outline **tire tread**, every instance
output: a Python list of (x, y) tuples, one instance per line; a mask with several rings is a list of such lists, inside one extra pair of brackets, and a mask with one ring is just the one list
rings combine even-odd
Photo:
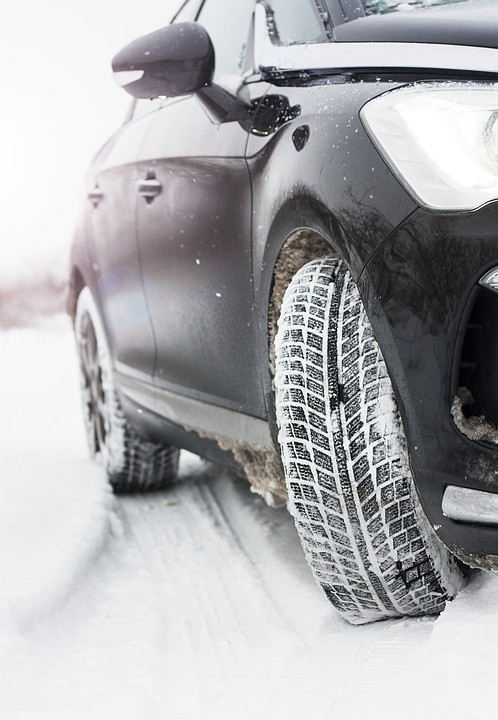
[(334, 258), (322, 258), (308, 264), (297, 273), (285, 294), (276, 342), (277, 369), (275, 380), (279, 438), (289, 495), (289, 504), (310, 568), (329, 599), (346, 619), (356, 624), (387, 617), (439, 613), (463, 581), (455, 560), (429, 536), (434, 534), (419, 507), (410, 470), (406, 442), (387, 369), (352, 278), (341, 262)]

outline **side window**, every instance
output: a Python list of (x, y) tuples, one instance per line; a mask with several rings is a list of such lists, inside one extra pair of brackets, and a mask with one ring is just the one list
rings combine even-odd
[(216, 77), (223, 75), (240, 75), (242, 71), (251, 22), (255, 4), (255, 0), (206, 0), (201, 10), (197, 20), (209, 33), (215, 49), (215, 73)]
[(314, 0), (270, 0), (269, 4), (274, 14), (274, 19), (280, 44), (300, 44), (326, 41), (327, 37), (322, 19)]

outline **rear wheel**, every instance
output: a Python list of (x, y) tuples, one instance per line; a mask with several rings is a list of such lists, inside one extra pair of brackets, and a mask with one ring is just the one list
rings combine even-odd
[(84, 420), (90, 454), (101, 459), (111, 485), (116, 492), (121, 493), (162, 489), (171, 484), (176, 478), (179, 454), (176, 449), (145, 441), (137, 435), (124, 415), (114, 384), (111, 361), (104, 332), (89, 289), (84, 288), (78, 299), (75, 323), (75, 332), (80, 365), (80, 377)]
[(334, 258), (322, 258), (305, 265), (294, 277), (284, 297), (276, 343), (276, 402), (280, 444), (289, 498), (289, 504), (306, 556), (315, 578), (337, 610), (351, 623), (358, 624), (390, 617), (439, 613), (464, 583), (460, 566), (439, 541), (424, 514), (415, 491), (404, 433), (387, 369), (355, 285), (342, 262)]

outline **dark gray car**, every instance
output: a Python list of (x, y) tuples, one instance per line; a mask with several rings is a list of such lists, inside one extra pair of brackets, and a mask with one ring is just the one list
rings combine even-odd
[(314, 576), (336, 608), (353, 624), (394, 616), (438, 613), (462, 585), (468, 566), (495, 569), (498, 559), (498, 372), (498, 84), (498, 7), (488, 0), (377, 0), (187, 0), (169, 26), (129, 44), (112, 61), (117, 81), (135, 98), (127, 120), (96, 156), (90, 171), (87, 204), (73, 244), (69, 310), (74, 320), (81, 362), (84, 411), (91, 453), (101, 457), (113, 486), (119, 492), (168, 487), (175, 477), (179, 447), (243, 471), (254, 489), (272, 504), (288, 503)]

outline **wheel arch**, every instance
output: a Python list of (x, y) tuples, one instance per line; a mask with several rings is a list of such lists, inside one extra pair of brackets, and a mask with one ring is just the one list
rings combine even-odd
[(307, 190), (303, 188), (281, 205), (270, 224), (262, 254), (260, 277), (255, 279), (260, 303), (260, 328), (263, 341), (261, 350), (263, 359), (262, 366), (263, 383), (269, 422), (276, 446), (277, 430), (274, 397), (274, 341), (284, 293), (292, 278), (305, 264), (319, 257), (330, 255), (342, 259), (356, 278), (362, 269), (351, 259), (345, 234), (335, 214)]
[(274, 300), (275, 285), (280, 293), (275, 279), (285, 266), (285, 276), (289, 280), (306, 263), (325, 254), (325, 249), (330, 254), (343, 260), (356, 282), (360, 275), (365, 263), (355, 254), (339, 216), (314, 194), (312, 188), (305, 186), (294, 188), (293, 193), (278, 208), (269, 224), (267, 234), (263, 241), (256, 234), (255, 267), (261, 262), (260, 276), (256, 279), (255, 288), (262, 304), (261, 313), (265, 330), (269, 327), (270, 309)]

